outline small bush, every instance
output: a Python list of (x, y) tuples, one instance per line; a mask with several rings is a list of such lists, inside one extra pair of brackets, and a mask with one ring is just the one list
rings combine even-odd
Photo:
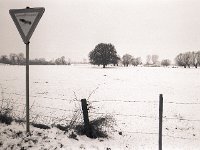
[(12, 116), (11, 115), (13, 107), (11, 106), (10, 105), (10, 100), (5, 100), (4, 98), (4, 94), (3, 89), (0, 83), (1, 88), (2, 92), (1, 90), (1, 95), (2, 99), (0, 101), (0, 123), (4, 123), (8, 125), (10, 125), (13, 120)]
[(2, 123), (6, 123), (4, 124), (10, 125), (13, 120), (13, 119), (9, 114), (9, 110), (5, 110), (7, 111), (0, 111), (0, 122)]
[[(91, 121), (90, 122), (90, 128), (91, 132), (89, 136), (91, 138), (108, 138), (107, 128), (108, 129), (112, 129), (114, 124), (115, 124), (115, 122), (114, 117), (106, 115), (108, 116), (103, 116), (98, 118)], [(86, 131), (85, 130), (83, 122), (82, 124), (76, 125), (76, 126), (74, 130), (78, 133), (76, 134), (82, 135), (86, 135)]]

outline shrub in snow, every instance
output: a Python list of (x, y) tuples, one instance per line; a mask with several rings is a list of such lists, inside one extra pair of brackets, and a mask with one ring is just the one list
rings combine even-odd
[[(115, 121), (113, 117), (109, 115), (105, 115), (107, 116), (102, 116), (98, 118), (91, 121), (90, 122), (91, 133), (91, 137), (89, 138), (108, 138), (108, 133), (109, 129), (113, 129), (113, 125), (115, 124)], [(77, 134), (81, 135), (85, 135), (86, 133), (84, 126), (84, 123), (77, 125), (76, 126), (74, 130), (78, 133)]]
[(1, 110), (0, 113), (0, 122), (2, 123), (6, 123), (4, 124), (10, 125), (13, 120), (13, 118), (8, 114), (10, 114), (10, 110), (9, 109), (7, 110)]

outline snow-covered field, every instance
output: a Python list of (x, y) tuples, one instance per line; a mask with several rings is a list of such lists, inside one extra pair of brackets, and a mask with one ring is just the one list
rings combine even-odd
[[(82, 143), (86, 149), (91, 149), (92, 145), (97, 147), (93, 149), (104, 149), (108, 148), (115, 149), (158, 149), (158, 109), (159, 94), (163, 94), (164, 99), (163, 140), (163, 149), (199, 149), (200, 145), (200, 91), (200, 69), (169, 68), (127, 67), (109, 67), (105, 69), (89, 65), (72, 65), (70, 66), (30, 66), (30, 95), (31, 117), (33, 122), (35, 118), (39, 122), (45, 122), (47, 123), (59, 121), (63, 123), (71, 119), (74, 110), (80, 108), (80, 100), (86, 98), (94, 109), (90, 109), (89, 114), (91, 119), (106, 114), (112, 114), (116, 120), (115, 131), (110, 132), (110, 139), (102, 142), (81, 137), (79, 141), (71, 142), (70, 146), (73, 150), (73, 146), (79, 148)], [(14, 107), (15, 115), (20, 115), (23, 113), (25, 101), (25, 66), (10, 66), (0, 65), (0, 88), (1, 92), (0, 99), (11, 102), (10, 105), (14, 103)], [(66, 118), (63, 120), (55, 119), (56, 117), (61, 118)], [(121, 131), (122, 135), (117, 134)], [(52, 129), (51, 134), (55, 131)], [(0, 140), (2, 135), (0, 133)]]

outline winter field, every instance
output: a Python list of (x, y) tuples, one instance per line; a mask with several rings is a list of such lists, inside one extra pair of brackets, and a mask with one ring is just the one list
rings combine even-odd
[[(190, 68), (191, 69), (177, 68), (151, 67), (112, 67), (104, 68), (87, 65), (72, 65), (70, 66), (30, 66), (30, 113), (32, 122), (39, 122), (48, 124), (57, 123), (65, 124), (71, 120), (76, 110), (81, 110), (81, 105), (80, 100), (85, 98), (90, 105), (89, 114), (90, 119), (96, 118), (103, 115), (112, 115), (115, 119), (114, 129), (108, 131), (110, 138), (102, 140), (96, 139), (90, 139), (85, 136), (78, 137), (79, 140), (69, 139), (62, 133), (58, 136), (61, 142), (65, 143), (63, 149), (143, 149), (158, 149), (158, 130), (159, 94), (163, 94), (164, 101), (163, 122), (163, 149), (181, 149), (190, 150), (199, 149), (200, 145), (200, 91), (200, 69)], [(13, 115), (17, 117), (23, 117), (25, 105), (25, 66), (12, 66), (0, 65), (0, 100), (13, 107)], [(9, 127), (0, 123), (0, 132), (10, 129), (25, 131), (25, 126), (13, 124)], [(53, 138), (57, 132), (55, 128), (50, 130), (39, 131)], [(9, 140), (14, 141), (4, 134), (0, 134), (0, 140), (3, 141)], [(82, 113), (77, 114), (78, 121), (82, 121)], [(37, 144), (34, 149), (39, 149), (41, 145)], [(55, 145), (55, 140), (48, 145)], [(30, 128), (36, 133), (38, 129)], [(50, 147), (46, 144), (47, 148), (54, 149)]]

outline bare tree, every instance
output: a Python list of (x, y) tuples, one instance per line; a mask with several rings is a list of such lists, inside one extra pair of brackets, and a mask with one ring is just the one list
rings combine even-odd
[(142, 64), (142, 62), (141, 57), (136, 57), (138, 58), (132, 58), (131, 63), (132, 61), (132, 65), (137, 66)]
[(17, 63), (17, 55), (13, 53), (12, 52), (9, 56), (11, 66), (12, 65), (16, 65)]
[(125, 54), (124, 56), (123, 54), (122, 61), (122, 62), (124, 66), (129, 66), (127, 65), (131, 64), (132, 59), (133, 57), (129, 54)]
[(62, 65), (66, 65), (67, 64), (64, 56), (62, 56), (61, 59), (61, 63)]
[(25, 63), (25, 58), (23, 53), (19, 53), (17, 56), (17, 61), (19, 65), (24, 65)]
[(195, 52), (197, 53), (197, 64), (200, 65), (200, 51)]
[(185, 69), (186, 67), (186, 65), (183, 60), (183, 55), (185, 54), (180, 53), (180, 54), (176, 56), (175, 61), (178, 66), (184, 66)]
[(192, 53), (190, 52), (186, 52), (185, 54), (184, 52), (183, 59), (183, 60), (187, 67), (188, 65), (189, 69), (192, 63)]
[(196, 69), (198, 65), (198, 59), (197, 61), (198, 56), (196, 52), (193, 51), (191, 55), (192, 56), (191, 61), (192, 65), (195, 66)]
[(62, 62), (61, 58), (57, 58), (55, 61), (56, 66), (57, 65), (61, 65), (62, 63)]
[(55, 62), (56, 65), (66, 65), (67, 63), (64, 56), (61, 57), (56, 59)]
[(151, 64), (151, 55), (147, 55), (146, 60), (146, 64), (149, 65)]
[(194, 52), (194, 50), (191, 54), (191, 63), (195, 68), (199, 67), (197, 66), (200, 65), (200, 51)]
[(195, 57), (194, 54), (191, 52), (187, 52), (185, 53), (181, 53), (178, 55), (177, 56), (175, 59), (177, 65), (180, 66), (184, 66), (185, 69), (187, 66), (190, 68), (190, 66), (194, 64), (195, 60), (196, 55)]
[(164, 66), (168, 66), (172, 63), (171, 62), (169, 59), (165, 59), (161, 61), (161, 65)]
[(71, 65), (71, 60), (72, 59), (68, 58), (67, 65)]
[(152, 55), (152, 63), (155, 65), (158, 61), (159, 56), (157, 55)]
[(137, 57), (136, 60), (139, 66), (140, 65), (142, 64), (142, 61), (141, 57)]
[(7, 55), (2, 55), (0, 59), (0, 63), (9, 64), (10, 64), (10, 60), (8, 59)]

